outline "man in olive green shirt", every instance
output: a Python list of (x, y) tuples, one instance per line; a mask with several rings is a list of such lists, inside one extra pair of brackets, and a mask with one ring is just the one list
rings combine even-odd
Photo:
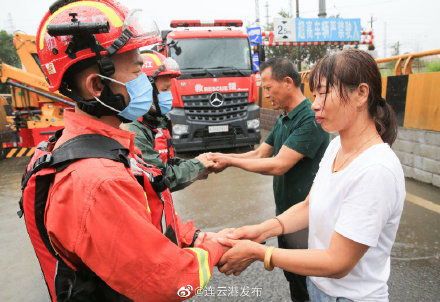
[[(295, 204), (306, 199), (318, 169), (322, 157), (329, 143), (329, 136), (316, 122), (314, 113), (311, 108), (310, 100), (304, 96), (300, 89), (301, 77), (292, 63), (286, 58), (273, 58), (262, 64), (260, 68), (262, 85), (266, 98), (271, 101), (275, 109), (282, 109), (283, 113), (278, 119), (272, 131), (258, 149), (242, 154), (221, 154), (217, 153), (207, 156), (216, 163), (213, 168), (218, 171), (230, 166), (235, 166), (248, 171), (269, 175), (274, 175), (273, 186), (277, 216)], [(305, 277), (284, 271), (285, 275), (289, 282), (292, 301), (307, 301), (308, 297)], [(279, 237), (279, 247), (284, 248), (307, 248), (307, 240), (308, 230), (287, 234)]]

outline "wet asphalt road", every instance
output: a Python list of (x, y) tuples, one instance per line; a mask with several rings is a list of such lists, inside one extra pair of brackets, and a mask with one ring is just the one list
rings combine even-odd
[[(260, 222), (273, 216), (275, 211), (272, 190), (272, 177), (250, 173), (234, 168), (228, 168), (223, 173), (210, 175), (207, 180), (199, 181), (182, 191), (174, 193), (176, 208), (184, 220), (194, 220), (195, 225), (206, 231), (217, 231), (227, 227), (236, 227)], [(407, 199), (395, 244), (392, 252), (391, 275), (389, 282), (390, 301), (440, 301), (440, 214), (417, 204)], [(8, 159), (0, 162), (0, 301), (25, 301), (40, 302), (49, 300), (39, 266), (27, 234), (23, 219), (19, 219), (16, 215), (21, 175), (27, 160), (22, 158)], [(264, 271), (263, 263), (259, 262), (252, 265), (238, 277), (221, 275), (215, 268), (212, 279), (203, 295), (192, 299), (194, 301), (217, 300), (240, 301), (289, 301), (288, 287), (281, 270), (277, 269), (271, 272)], [(427, 185), (407, 180), (407, 192), (425, 201), (440, 205), (440, 189)], [(277, 245), (273, 239), (268, 241), (267, 245)]]

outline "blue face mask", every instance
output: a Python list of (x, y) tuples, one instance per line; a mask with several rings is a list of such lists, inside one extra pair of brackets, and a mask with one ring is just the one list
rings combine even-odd
[(173, 99), (171, 91), (164, 91), (166, 92), (159, 93), (158, 96), (159, 105), (162, 115), (164, 115), (169, 112), (172, 108), (172, 103)]
[(134, 121), (141, 117), (149, 111), (153, 102), (153, 89), (151, 84), (146, 74), (143, 73), (135, 79), (125, 83), (120, 82), (111, 78), (110, 78), (97, 74), (101, 77), (109, 80), (116, 83), (126, 86), (127, 91), (130, 97), (130, 101), (128, 105), (124, 110), (120, 111), (113, 108), (105, 104), (97, 98), (94, 98), (98, 101), (103, 105), (112, 109), (116, 112), (122, 117), (128, 120)]

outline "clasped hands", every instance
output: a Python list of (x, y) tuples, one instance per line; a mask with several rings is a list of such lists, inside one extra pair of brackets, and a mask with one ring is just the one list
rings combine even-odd
[[(203, 240), (212, 240), (220, 244), (223, 249), (223, 255), (217, 264), (219, 271), (228, 275), (233, 274), (237, 276), (256, 260), (260, 259), (259, 255), (264, 254), (266, 247), (258, 243), (265, 240), (264, 231), (261, 225), (249, 225), (234, 229), (231, 228), (225, 229), (217, 233), (208, 232)], [(197, 246), (197, 240), (194, 245)]]
[(213, 172), (218, 173), (222, 171), (227, 167), (229, 166), (229, 159), (227, 155), (222, 153), (216, 153), (208, 152), (206, 153), (200, 154), (200, 155), (196, 157), (207, 169), (206, 175)]

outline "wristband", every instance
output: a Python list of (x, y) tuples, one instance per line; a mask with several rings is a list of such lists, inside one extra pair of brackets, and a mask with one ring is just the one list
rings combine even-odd
[(275, 248), (274, 246), (270, 246), (266, 251), (265, 253), (264, 260), (264, 267), (267, 271), (271, 271), (275, 268), (274, 267), (271, 263), (271, 260), (272, 254)]
[(194, 247), (194, 244), (197, 239), (200, 232), (201, 232), (200, 230), (196, 230), (194, 234), (192, 242), (190, 246), (190, 247)]
[(278, 217), (274, 217), (274, 219), (278, 221), (281, 226), (282, 229), (281, 234), (282, 236), (284, 233), (284, 225)]

